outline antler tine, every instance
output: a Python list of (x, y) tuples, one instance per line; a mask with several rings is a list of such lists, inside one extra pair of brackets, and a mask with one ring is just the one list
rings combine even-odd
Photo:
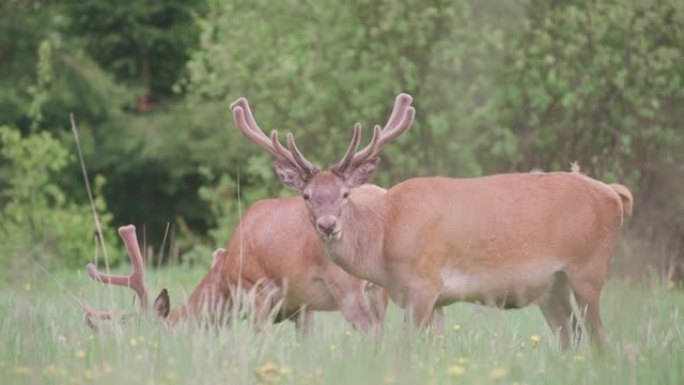
[(415, 109), (410, 105), (412, 101), (412, 97), (408, 94), (402, 93), (396, 99), (390, 116), (384, 128), (380, 131), (379, 126), (374, 126), (374, 134), (369, 144), (360, 151), (355, 154), (348, 165), (353, 167), (367, 159), (374, 157), (384, 145), (397, 137), (407, 130), (413, 122), (415, 117)]
[[(343, 173), (350, 163), (352, 159), (358, 148), (360, 142), (361, 136), (361, 131), (362, 127), (360, 122), (356, 122), (354, 126), (354, 132), (346, 153), (340, 161), (331, 167), (331, 171), (332, 170), (339, 173)], [(375, 130), (374, 132), (374, 138), (376, 135)]]
[(270, 139), (258, 125), (256, 121), (246, 98), (240, 97), (230, 105), (233, 112), (234, 120), (239, 130), (250, 140), (264, 149), (279, 160), (284, 160), (294, 165), (298, 164), (288, 149), (282, 146), (278, 139), (277, 144), (273, 140), (273, 132), (277, 135), (277, 131), (272, 131)]
[(319, 170), (318, 167), (304, 157), (296, 145), (293, 134), (288, 132), (287, 137), (287, 146), (290, 152), (293, 156), (296, 161), (296, 164), (304, 171), (310, 175), (313, 174)]
[(263, 132), (256, 131), (251, 127), (246, 118), (246, 113), (243, 107), (238, 105), (232, 109), (235, 123), (239, 129), (247, 138), (267, 151), (274, 156), (281, 158), (281, 154), (277, 153)]
[(405, 110), (411, 105), (412, 101), (411, 95), (405, 93), (401, 93), (395, 98), (395, 102), (392, 109), (390, 116), (384, 128), (392, 127), (400, 123), (404, 116)]
[(147, 304), (147, 294), (144, 279), (144, 265), (142, 255), (137, 241), (136, 230), (134, 225), (119, 227), (119, 233), (125, 244), (131, 261), (133, 266), (133, 272), (129, 275), (125, 276), (119, 275), (112, 275), (101, 273), (94, 264), (90, 263), (86, 266), (86, 270), (90, 277), (94, 280), (113, 285), (125, 286), (134, 290), (138, 296), (141, 302), (141, 307), (146, 308)]
[(402, 120), (396, 125), (391, 127), (387, 127), (383, 132), (383, 134), (379, 141), (379, 145), (380, 147), (394, 139), (400, 135), (404, 132), (409, 129), (415, 118), (415, 108), (409, 107), (405, 112)]

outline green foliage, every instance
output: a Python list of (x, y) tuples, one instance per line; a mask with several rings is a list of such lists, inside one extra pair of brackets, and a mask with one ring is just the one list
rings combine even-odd
[(495, 107), (503, 113), (498, 123), (509, 130), (513, 138), (518, 138), (519, 150), (526, 158), (517, 159), (493, 154), (508, 161), (519, 161), (521, 167), (543, 166), (553, 169), (563, 169), (570, 161), (575, 160), (601, 178), (633, 184), (650, 172), (648, 162), (667, 163), (682, 159), (684, 111), (681, 107), (684, 97), (684, 7), (668, 2), (590, 1), (573, 1), (552, 5), (544, 1), (532, 1), (526, 8), (527, 17), (519, 34), (508, 38), (507, 62), (512, 64), (501, 71), (499, 96)]
[[(288, 2), (237, 1), (213, 3), (207, 19), (203, 21), (202, 50), (195, 54), (189, 65), (190, 74), (186, 84), (193, 105), (212, 103), (214, 108), (223, 112), (229, 102), (242, 95), (247, 96), (252, 103), (259, 121), (265, 129), (278, 128), (295, 130), (300, 144), (315, 161), (334, 163), (346, 146), (354, 120), (374, 119), (363, 123), (367, 129), (376, 123), (384, 123), (394, 96), (402, 90), (415, 95), (418, 107), (417, 121), (410, 133), (397, 144), (384, 150), (385, 160), (379, 180), (383, 185), (419, 172), (446, 172), (458, 167), (472, 167), (468, 150), (456, 151), (446, 146), (454, 135), (453, 108), (459, 105), (457, 87), (443, 88), (445, 67), (454, 57), (452, 53), (467, 50), (468, 45), (478, 37), (479, 29), (465, 33), (459, 27), (471, 16), (466, 2), (436, 1), (427, 5), (419, 1), (398, 3), (391, 1), (334, 3), (316, 2), (300, 8)], [(245, 155), (266, 156), (251, 148), (235, 152), (236, 161), (244, 161)], [(230, 141), (245, 142), (231, 126)], [(466, 76), (458, 71), (452, 76)]]
[(190, 50), (196, 46), (197, 28), (192, 17), (200, 9), (205, 0), (164, 0), (134, 0), (110, 2), (97, 0), (76, 0), (66, 2), (65, 11), (70, 15), (69, 33), (79, 37), (89, 55), (97, 61), (101, 67), (116, 75), (118, 79), (136, 88), (142, 88), (155, 94), (169, 95), (184, 66)]
[(132, 101), (131, 95), (123, 88), (112, 81), (112, 77), (100, 68), (61, 32), (65, 27), (66, 18), (60, 7), (53, 2), (27, 1), (9, 1), (1, 3), (0, 22), (0, 122), (20, 129), (24, 132), (49, 129), (54, 131), (60, 126), (53, 122), (68, 122), (69, 113), (74, 112), (81, 122), (100, 124), (114, 120), (121, 115), (121, 108)]
[(28, 91), (32, 99), (32, 102), (28, 109), (28, 115), (31, 120), (31, 131), (36, 131), (43, 118), (42, 112), (43, 106), (48, 97), (48, 93), (47, 88), (53, 76), (51, 63), (52, 59), (52, 49), (48, 40), (41, 42), (38, 51), (38, 59), (37, 74), (38, 80), (36, 85), (29, 88)]
[[(73, 149), (73, 139), (68, 129), (69, 113), (73, 113), (79, 125), (79, 132), (88, 169), (94, 174), (105, 175), (110, 182), (103, 186), (103, 193), (112, 210), (116, 225), (134, 223), (151, 227), (149, 241), (154, 244), (161, 240), (164, 226), (178, 215), (186, 216), (191, 225), (201, 231), (206, 231), (204, 210), (200, 199), (194, 199), (201, 179), (194, 164), (176, 170), (170, 166), (182, 163), (178, 150), (171, 156), (164, 150), (173, 146), (174, 136), (163, 137), (160, 144), (152, 131), (160, 131), (165, 135), (175, 130), (178, 122), (172, 108), (160, 103), (156, 114), (131, 114), (140, 85), (108, 66), (101, 67), (99, 63), (108, 59), (98, 55), (95, 61), (89, 54), (92, 48), (96, 53), (117, 55), (106, 50), (96, 49), (94, 45), (111, 41), (98, 34), (106, 29), (77, 29), (79, 9), (95, 6), (96, 2), (74, 4), (66, 2), (11, 1), (0, 3), (0, 87), (0, 123), (19, 128), (22, 133), (48, 131), (67, 148)], [(151, 43), (155, 52), (166, 49), (169, 53), (159, 59), (159, 64), (178, 72), (183, 68), (190, 40), (196, 45), (191, 29), (196, 29), (190, 16), (195, 10), (188, 4), (154, 2), (154, 8), (140, 8), (155, 20), (158, 40)], [(55, 180), (75, 202), (88, 203), (81, 176), (75, 163), (54, 176)], [(166, 93), (170, 92), (177, 74), (154, 67), (151, 81)], [(111, 39), (131, 26), (108, 24)], [(139, 28), (144, 28), (149, 18), (135, 19)], [(113, 16), (125, 22), (126, 14), (117, 13)], [(173, 25), (168, 28), (162, 24), (168, 21)], [(175, 15), (183, 14), (182, 23)], [(164, 164), (170, 157), (174, 161)], [(188, 176), (188, 168), (194, 173)], [(201, 5), (199, 0), (193, 7)]]
[[(574, 159), (592, 176), (629, 185), (636, 198), (634, 226), (652, 242), (680, 237), (684, 223), (681, 166), (684, 161), (684, 110), (680, 107), (684, 98), (684, 10), (680, 2), (610, 0), (601, 2), (591, 0), (499, 2), (433, 0), (332, 2), (183, 0), (110, 2), (95, 0), (61, 2), (25, 0), (0, 2), (0, 124), (18, 128), (23, 135), (47, 131), (67, 149), (73, 141), (67, 127), (69, 112), (77, 117), (88, 169), (108, 178), (101, 191), (117, 225), (131, 223), (145, 226), (148, 243), (160, 244), (167, 223), (178, 225), (182, 249), (206, 250), (225, 244), (243, 209), (257, 199), (288, 194), (274, 176), (271, 157), (248, 142), (234, 127), (227, 104), (239, 96), (247, 96), (263, 129), (293, 130), (308, 157), (324, 166), (337, 160), (346, 147), (354, 121), (363, 122), (367, 140), (371, 125), (385, 121), (394, 96), (403, 90), (414, 95), (418, 118), (410, 132), (383, 150), (381, 166), (374, 182), (387, 187), (406, 178), (422, 175), (474, 176), (498, 172), (566, 169)], [(73, 163), (49, 177), (72, 202), (87, 203), (79, 171)], [(149, 113), (140, 108), (141, 91), (145, 98), (151, 92), (154, 104)]]
[[(243, 192), (257, 187), (264, 194), (276, 195), (283, 191), (277, 179), (261, 177), (262, 168), (252, 169), (250, 164), (268, 165), (270, 157), (243, 138), (234, 128), (226, 106), (238, 96), (247, 96), (262, 128), (295, 132), (301, 149), (322, 167), (337, 160), (347, 144), (354, 120), (362, 120), (366, 129), (386, 118), (393, 98), (400, 90), (413, 94), (418, 113), (413, 128), (397, 142), (384, 149), (376, 183), (387, 186), (408, 177), (433, 174), (468, 176), (510, 171), (567, 170), (571, 161), (578, 161), (586, 173), (609, 182), (618, 181), (629, 186), (637, 197), (637, 218), (645, 228), (662, 222), (662, 237), (676, 236), (684, 205), (677, 183), (670, 182), (684, 162), (684, 110), (680, 108), (684, 101), (684, 9), (680, 3), (578, 0), (555, 3), (532, 1), (522, 3), (383, 1), (317, 2), (295, 7), (292, 2), (244, 1), (212, 1), (206, 18), (202, 19), (201, 49), (193, 55), (183, 86), (188, 90), (188, 104), (199, 111), (196, 125), (221, 134), (203, 145), (219, 156), (204, 163), (218, 174), (228, 173), (234, 181), (239, 167)], [(670, 212), (658, 209), (658, 217), (642, 216), (656, 206), (671, 207)], [(653, 185), (658, 192), (645, 194)]]
[(227, 245), (231, 235), (243, 214), (252, 203), (269, 195), (266, 185), (273, 179), (270, 164), (263, 164), (257, 163), (264, 158), (254, 158), (255, 162), (250, 162), (245, 168), (247, 173), (260, 176), (263, 180), (244, 190), (238, 173), (237, 179), (233, 179), (227, 174), (214, 175), (208, 167), (200, 167), (200, 172), (206, 180), (198, 192), (199, 197), (209, 206), (212, 218), (215, 218), (215, 224), (208, 232), (209, 238), (208, 242), (198, 243), (188, 245), (191, 250), (185, 255), (184, 260), (205, 260), (215, 248)]
[[(94, 225), (88, 204), (78, 204), (71, 200), (61, 187), (55, 183), (56, 178), (73, 160), (71, 155), (53, 136), (46, 132), (31, 135), (23, 138), (18, 130), (5, 126), (0, 126), (0, 160), (4, 165), (0, 178), (3, 183), (0, 199), (0, 215), (3, 219), (0, 225), (0, 271), (15, 279), (30, 263), (31, 259), (48, 266), (81, 266), (90, 259), (96, 247), (93, 242)], [(112, 217), (106, 214), (106, 206), (102, 198), (97, 198), (95, 205), (104, 226), (108, 227)], [(96, 191), (101, 190), (105, 179), (96, 178), (95, 185)]]

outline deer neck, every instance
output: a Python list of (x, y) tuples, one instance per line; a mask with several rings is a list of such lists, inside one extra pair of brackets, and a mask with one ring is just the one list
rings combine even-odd
[(342, 237), (338, 240), (323, 241), (328, 254), (332, 260), (350, 274), (381, 285), (385, 280), (382, 258), (387, 211), (384, 196), (384, 190), (378, 189), (378, 194), (365, 194), (355, 200), (353, 194), (342, 215)]
[(183, 304), (181, 304), (171, 309), (167, 318), (170, 324), (174, 324), (183, 319), (201, 319), (206, 316), (210, 319), (215, 319), (216, 313), (222, 306), (226, 305), (230, 298), (227, 286), (225, 284), (225, 280), (221, 279), (223, 264), (220, 260), (207, 274), (200, 282)]

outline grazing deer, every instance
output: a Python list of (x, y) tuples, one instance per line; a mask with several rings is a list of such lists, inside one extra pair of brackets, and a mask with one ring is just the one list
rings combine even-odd
[[(388, 301), (386, 293), (380, 288), (349, 275), (328, 259), (314, 229), (309, 226), (306, 208), (299, 197), (262, 200), (253, 204), (240, 221), (227, 248), (216, 250), (213, 254), (212, 267), (184, 303), (171, 310), (168, 292), (164, 288), (153, 304), (156, 315), (171, 324), (189, 318), (224, 321), (233, 303), (240, 295), (251, 300), (257, 325), (261, 326), (273, 315), (276, 323), (289, 318), (302, 334), (307, 334), (313, 326), (314, 311), (326, 311), (339, 310), (355, 329), (377, 335), (381, 330)], [(92, 279), (100, 282), (129, 287), (135, 291), (143, 308), (147, 308), (147, 293), (144, 280), (144, 265), (133, 224), (119, 229), (133, 266), (133, 272), (128, 276), (114, 276), (101, 273), (93, 264), (88, 264), (87, 271)], [(83, 304), (88, 323), (92, 325), (92, 318), (111, 319), (112, 313), (97, 311)], [(369, 185), (367, 194), (384, 194), (385, 190)], [(369, 295), (370, 307), (366, 300), (365, 293)]]
[(392, 300), (406, 310), (406, 323), (422, 328), (433, 318), (438, 321), (442, 318), (441, 307), (457, 301), (476, 302), (503, 308), (518, 308), (532, 304), (538, 304), (548, 324), (559, 336), (561, 349), (567, 347), (577, 329), (570, 298), (572, 292), (587, 321), (593, 342), (601, 346), (604, 334), (599, 308), (600, 294), (606, 278), (609, 261), (618, 241), (624, 214), (631, 214), (633, 197), (626, 187), (616, 184), (608, 185), (583, 175), (577, 170), (566, 172), (505, 174), (465, 179), (438, 177), (412, 178), (396, 185), (385, 194), (350, 200), (350, 193), (368, 181), (376, 168), (380, 148), (409, 129), (415, 115), (410, 95), (400, 94), (384, 129), (375, 125), (371, 142), (357, 153), (362, 127), (357, 123), (349, 146), (344, 156), (327, 171), (322, 171), (304, 157), (297, 147), (292, 134), (287, 133), (287, 148), (281, 145), (276, 130), (271, 133), (271, 140), (255, 139), (255, 131), (259, 130), (246, 100), (240, 97), (231, 107), (236, 125), (242, 133), (276, 157), (275, 170), (283, 185), (300, 192), (313, 227), (317, 230), (331, 259), (351, 274), (379, 285), (387, 290)]

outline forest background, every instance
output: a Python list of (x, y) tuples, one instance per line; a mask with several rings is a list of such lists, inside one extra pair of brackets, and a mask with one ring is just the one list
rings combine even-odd
[(234, 127), (228, 105), (239, 96), (247, 97), (262, 128), (294, 132), (308, 156), (321, 164), (333, 163), (342, 154), (357, 120), (367, 129), (385, 120), (396, 93), (412, 93), (418, 116), (410, 132), (384, 150), (375, 183), (386, 187), (413, 176), (440, 175), (468, 178), (492, 173), (567, 170), (573, 160), (591, 177), (627, 185), (635, 196), (635, 213), (627, 222), (612, 274), (639, 276), (654, 271), (672, 285), (682, 285), (684, 270), (684, 2), (674, 0), (458, 1), (398, 1), (130, 0), (113, 2), (102, 0), (4, 0), (0, 7), (0, 280), (16, 283), (33, 270), (32, 260), (51, 270), (79, 268), (101, 254), (68, 116), (74, 114), (112, 265), (128, 261), (114, 228), (131, 223), (142, 229), (149, 260), (157, 264), (210, 265), (210, 251), (227, 243), (242, 212), (257, 199), (291, 194), (276, 180), (269, 155), (247, 142)]

